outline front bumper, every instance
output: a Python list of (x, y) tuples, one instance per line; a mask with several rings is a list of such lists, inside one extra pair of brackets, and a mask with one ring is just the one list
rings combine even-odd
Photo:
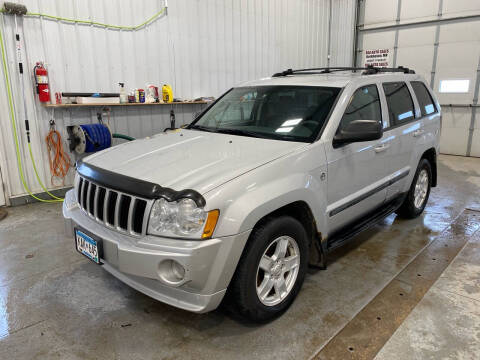
[[(65, 227), (67, 235), (73, 236), (75, 227), (82, 228), (102, 240), (103, 254), (101, 261), (105, 270), (120, 280), (139, 291), (162, 302), (193, 312), (201, 313), (213, 310), (219, 305), (225, 294), (228, 285), (232, 277), (250, 232), (248, 231), (232, 236), (206, 240), (186, 240), (166, 238), (148, 235), (141, 238), (133, 237), (110, 229), (99, 223), (80, 209), (75, 199), (75, 194), (72, 190), (67, 192), (63, 207), (63, 215), (65, 219)], [(185, 278), (177, 284), (172, 285), (164, 281), (160, 275), (161, 269), (160, 264), (166, 260), (173, 260), (181, 264), (185, 269)]]

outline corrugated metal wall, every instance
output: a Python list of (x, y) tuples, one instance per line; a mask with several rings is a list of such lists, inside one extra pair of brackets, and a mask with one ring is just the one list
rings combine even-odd
[(357, 0), (332, 0), (332, 20), (331, 43), (331, 48), (330, 52), (331, 56), (330, 66), (353, 66), (353, 61), (355, 30), (355, 13), (357, 4)]
[[(364, 25), (359, 38), (359, 50), (388, 48), (396, 56), (396, 64), (413, 68), (425, 77), (438, 97), (440, 103), (444, 105), (442, 120), (442, 134), (440, 144), (440, 151), (447, 154), (475, 156), (480, 156), (480, 110), (471, 106), (478, 106), (478, 91), (480, 80), (480, 0), (368, 0), (362, 1), (364, 13), (360, 21)], [(470, 81), (468, 93), (439, 93), (440, 81), (445, 79), (466, 79)], [(358, 57), (359, 63), (364, 58), (363, 54)]]
[[(35, 101), (30, 73), (36, 61), (45, 61), (48, 65), (52, 93), (59, 91), (118, 91), (118, 82), (125, 82), (127, 88), (144, 87), (148, 84), (172, 84), (175, 97), (189, 99), (201, 96), (217, 96), (232, 86), (242, 81), (266, 76), (283, 69), (326, 65), (328, 48), (328, 22), (331, 2), (335, 19), (352, 19), (350, 0), (241, 0), (170, 0), (168, 15), (162, 16), (146, 27), (136, 31), (115, 30), (30, 17), (20, 19), (19, 24), (24, 31), (26, 65), (29, 70), (26, 81), (28, 115), (32, 129), (32, 143), (41, 176), (48, 188), (52, 188), (44, 138), (49, 129), (48, 120), (54, 116), (58, 127), (66, 139), (65, 125), (96, 122), (96, 110), (83, 109), (47, 111)], [(17, 2), (25, 4), (30, 11), (120, 25), (138, 25), (165, 6), (162, 0), (26, 0)], [(138, 137), (144, 137), (161, 131), (168, 126), (169, 106), (112, 108), (110, 123), (115, 131)], [(3, 146), (0, 162), (9, 197), (25, 194), (19, 178), (3, 80), (0, 86), (0, 123)], [(31, 163), (26, 153), (22, 106), (16, 69), (13, 17), (3, 16), (9, 67), (12, 76), (21, 149), (29, 186), (35, 193), (41, 190), (34, 178)], [(333, 20), (331, 49), (352, 48), (350, 35), (336, 35), (345, 25)], [(200, 107), (193, 105), (179, 105), (176, 109), (178, 123), (189, 122)], [(347, 61), (351, 55), (347, 52), (339, 57), (338, 62)], [(69, 176), (65, 185), (72, 184)]]

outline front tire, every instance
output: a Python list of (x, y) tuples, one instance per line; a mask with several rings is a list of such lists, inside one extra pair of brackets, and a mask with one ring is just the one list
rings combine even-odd
[(233, 301), (234, 309), (239, 315), (255, 322), (264, 322), (277, 317), (289, 308), (297, 295), (303, 283), (306, 274), (308, 263), (308, 239), (306, 231), (299, 221), (289, 216), (283, 216), (270, 219), (265, 223), (257, 227), (252, 233), (244, 251), (229, 289), (229, 298)]
[(423, 211), (428, 201), (431, 188), (432, 178), (432, 170), (429, 160), (422, 158), (418, 166), (410, 188), (406, 198), (401, 206), (396, 213), (402, 217), (410, 219), (418, 217)]

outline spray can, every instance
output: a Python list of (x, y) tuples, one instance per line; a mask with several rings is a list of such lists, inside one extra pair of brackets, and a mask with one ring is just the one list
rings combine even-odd
[(145, 93), (144, 89), (136, 89), (135, 92), (135, 102), (140, 103), (144, 103), (145, 101)]

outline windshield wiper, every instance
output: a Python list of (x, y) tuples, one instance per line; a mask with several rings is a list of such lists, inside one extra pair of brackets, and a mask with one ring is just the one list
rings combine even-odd
[(194, 125), (190, 127), (187, 129), (202, 130), (200, 131), (213, 132), (217, 132), (216, 129), (217, 128), (212, 128), (199, 125)]
[(294, 141), (298, 141), (295, 136), (291, 136), (284, 134), (264, 134), (252, 131), (239, 129), (221, 128), (215, 128), (207, 127), (199, 125), (194, 125), (188, 128), (191, 129), (209, 132), (245, 136), (251, 137), (268, 139), (285, 140), (289, 139)]
[(247, 130), (237, 129), (221, 128), (217, 128), (216, 131), (220, 133), (235, 135), (245, 136), (261, 138), (271, 138), (267, 136), (259, 133)]

